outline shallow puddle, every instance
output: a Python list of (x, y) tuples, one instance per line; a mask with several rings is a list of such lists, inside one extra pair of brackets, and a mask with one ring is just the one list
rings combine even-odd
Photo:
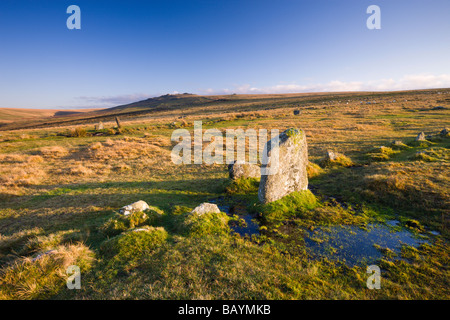
[[(339, 261), (351, 266), (365, 264), (374, 264), (382, 258), (384, 254), (378, 249), (390, 249), (393, 253), (392, 259), (402, 259), (400, 253), (403, 245), (417, 247), (424, 243), (430, 243), (430, 239), (424, 235), (418, 236), (406, 229), (396, 228), (400, 223), (396, 220), (389, 220), (385, 224), (377, 223), (368, 224), (365, 229), (355, 226), (338, 226), (317, 227), (313, 231), (305, 230), (304, 242), (308, 252), (314, 259), (327, 258), (330, 260)], [(221, 205), (223, 198), (218, 198), (209, 201), (217, 204), (221, 211), (227, 213), (230, 217), (236, 215), (245, 221), (245, 226), (235, 223), (230, 223), (230, 228), (235, 232), (242, 236), (260, 235), (258, 224), (254, 221), (255, 217), (251, 215), (246, 211), (246, 207), (242, 205), (235, 205), (233, 206)], [(438, 235), (438, 232), (429, 232), (430, 235)]]
[(245, 224), (239, 224), (234, 222), (230, 223), (230, 227), (233, 232), (237, 233), (242, 236), (260, 235), (258, 224), (254, 221), (255, 217), (247, 212), (245, 205), (238, 205), (230, 206), (221, 204), (222, 197), (218, 198), (209, 200), (209, 202), (214, 203), (219, 207), (220, 211), (227, 213), (231, 217), (236, 214), (241, 220), (242, 218), (245, 222)]
[(305, 238), (305, 244), (309, 252), (312, 256), (317, 258), (324, 257), (343, 262), (350, 266), (362, 263), (372, 264), (384, 256), (376, 247), (375, 245), (392, 250), (395, 254), (394, 259), (401, 259), (400, 255), (401, 247), (405, 245), (417, 247), (423, 243), (428, 243), (428, 240), (418, 238), (412, 233), (406, 230), (395, 230), (391, 227), (396, 225), (397, 221), (388, 221), (388, 225), (380, 224), (369, 224), (366, 231), (356, 226), (342, 226), (320, 227), (312, 231), (308, 231), (308, 235)]
[(230, 207), (228, 206), (222, 206), (218, 205), (219, 209), (223, 212), (227, 213), (230, 216), (237, 215), (239, 218), (244, 220), (245, 222), (244, 224), (232, 223), (230, 225), (231, 230), (237, 233), (242, 236), (246, 235), (250, 236), (254, 234), (259, 235), (259, 228), (258, 224), (254, 221), (255, 217), (249, 214), (244, 206), (238, 206), (240, 205)]

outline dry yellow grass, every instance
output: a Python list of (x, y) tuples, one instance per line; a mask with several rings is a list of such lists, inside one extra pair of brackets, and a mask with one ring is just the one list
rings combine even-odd
[(78, 164), (75, 166), (67, 169), (67, 173), (71, 175), (80, 176), (87, 175), (85, 176), (93, 174), (93, 170), (87, 168), (81, 164)]
[(66, 271), (69, 266), (76, 265), (85, 270), (89, 267), (93, 260), (93, 253), (84, 244), (78, 244), (74, 245), (58, 246), (54, 250), (43, 253), (39, 256), (32, 258), (28, 257), (14, 263), (10, 266), (2, 270), (0, 274), (0, 299), (31, 299), (39, 297), (44, 298), (54, 294), (65, 284), (67, 277)]
[(69, 151), (65, 148), (61, 146), (50, 146), (48, 147), (43, 147), (38, 150), (38, 151), (43, 157), (51, 159), (55, 159), (63, 157), (67, 155), (68, 155)]
[(31, 166), (25, 163), (13, 166), (0, 166), (0, 183), (1, 185), (0, 190), (6, 191), (7, 187), (14, 186), (27, 186), (34, 185), (39, 183), (46, 177), (47, 173), (42, 168), (36, 167), (32, 165)]

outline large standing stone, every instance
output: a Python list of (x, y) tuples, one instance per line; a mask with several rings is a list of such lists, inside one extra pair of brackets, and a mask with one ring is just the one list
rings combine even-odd
[[(306, 190), (308, 186), (307, 172), (306, 167), (308, 163), (308, 155), (306, 137), (305, 133), (301, 130), (295, 129), (288, 129), (279, 135), (279, 144), (278, 149), (279, 155), (278, 166), (278, 170), (269, 173), (262, 171), (258, 194), (259, 200), (263, 203), (267, 203), (275, 201), (295, 191)], [(271, 140), (266, 144), (267, 154), (269, 160), (267, 165), (263, 164), (260, 170), (264, 170), (268, 167), (274, 168), (275, 153), (277, 146), (272, 151)]]
[(261, 174), (261, 170), (259, 166), (255, 164), (251, 164), (240, 161), (235, 161), (234, 163), (229, 165), (228, 167), (229, 173), (230, 178), (234, 180), (241, 178), (260, 178)]

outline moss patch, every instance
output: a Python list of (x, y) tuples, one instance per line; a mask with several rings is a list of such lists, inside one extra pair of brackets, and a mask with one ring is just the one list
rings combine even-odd
[(268, 222), (292, 218), (294, 218), (298, 216), (306, 211), (312, 210), (318, 206), (318, 202), (315, 196), (308, 190), (294, 192), (276, 201), (266, 204), (259, 204), (255, 206), (253, 210), (255, 210), (261, 214), (263, 219)]
[(102, 254), (109, 257), (119, 255), (119, 259), (132, 259), (133, 257), (140, 256), (151, 251), (166, 241), (169, 235), (163, 227), (154, 227), (146, 226), (142, 228), (131, 230), (123, 234), (107, 240), (102, 244), (101, 249)]
[(240, 178), (235, 180), (231, 180), (227, 186), (226, 187), (226, 193), (230, 195), (241, 194), (257, 194), (259, 186), (260, 180), (261, 179), (251, 178)]
[(184, 223), (184, 226), (187, 234), (193, 237), (201, 237), (211, 235), (224, 235), (229, 234), (230, 230), (228, 223), (230, 218), (225, 213), (221, 212), (219, 213), (206, 213), (201, 215), (194, 213), (187, 216)]

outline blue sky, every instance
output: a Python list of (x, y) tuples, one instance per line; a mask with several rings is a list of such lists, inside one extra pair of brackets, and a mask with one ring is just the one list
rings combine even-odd
[[(89, 0), (1, 0), (0, 5), (0, 107), (65, 108), (94, 107), (109, 107), (167, 93), (186, 92), (199, 94), (297, 92), (366, 90), (394, 90), (420, 88), (450, 87), (450, 1), (446, 0), (326, 0), (301, 1), (297, 0), (182, 0), (139, 1)], [(381, 30), (370, 30), (366, 27), (367, 7), (374, 4), (381, 8)], [(67, 30), (67, 7), (74, 4), (81, 8), (81, 30)]]

